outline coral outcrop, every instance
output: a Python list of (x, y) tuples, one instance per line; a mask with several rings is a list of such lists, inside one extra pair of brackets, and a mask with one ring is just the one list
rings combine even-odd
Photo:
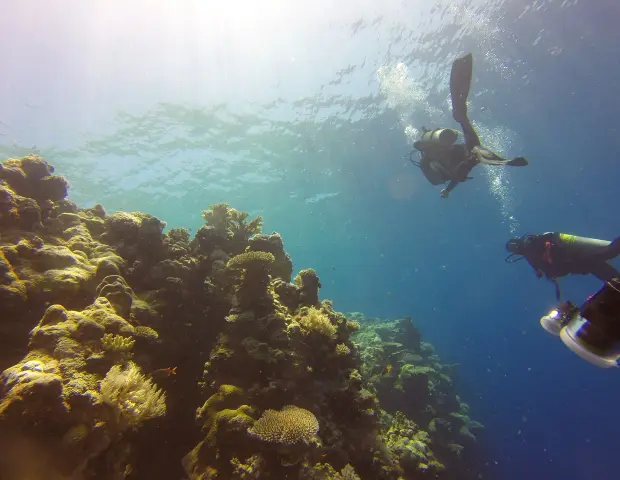
[(359, 322), (361, 327), (354, 339), (358, 344), (363, 362), (362, 373), (369, 387), (377, 394), (384, 412), (383, 421), (388, 428), (386, 435), (388, 448), (407, 473), (418, 472), (434, 473), (445, 470), (447, 465), (465, 465), (463, 451), (474, 449), (476, 440), (475, 431), (481, 429), (482, 425), (469, 417), (469, 406), (460, 399), (453, 387), (453, 378), (455, 366), (442, 364), (432, 345), (423, 341), (411, 318), (405, 318), (394, 321), (386, 321), (365, 318), (362, 314), (348, 314), (349, 320)]
[(165, 222), (143, 212), (106, 212), (101, 205), (81, 209), (66, 198), (68, 185), (41, 156), (5, 160), (0, 170), (0, 479), (66, 478), (300, 479), (401, 479), (434, 478), (440, 470), (444, 478), (467, 478), (455, 469), (474, 443), (474, 431), (479, 427), (452, 388), (452, 367), (442, 365), (411, 323), (374, 322), (359, 316), (336, 313), (331, 302), (319, 298), (321, 284), (315, 269), (301, 269), (292, 284), (293, 264), (278, 233), (261, 234), (263, 220), (219, 202), (203, 212), (205, 223), (192, 238), (186, 228), (165, 229)]

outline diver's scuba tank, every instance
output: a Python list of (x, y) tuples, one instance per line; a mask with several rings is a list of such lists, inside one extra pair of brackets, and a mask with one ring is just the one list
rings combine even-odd
[(424, 132), (419, 140), (414, 143), (414, 147), (421, 150), (430, 146), (434, 146), (448, 148), (452, 146), (457, 140), (459, 132), (455, 130), (447, 128), (437, 128), (432, 130), (428, 130), (424, 128)]
[(562, 233), (555, 233), (555, 239), (556, 245), (562, 248), (563, 251), (581, 255), (595, 255), (602, 249), (610, 245), (611, 241), (602, 240), (591, 238), (583, 237)]
[(614, 279), (605, 284), (599, 291), (587, 299), (581, 307), (577, 307), (569, 302), (564, 302), (540, 319), (541, 326), (548, 332), (555, 335), (559, 335), (563, 343), (572, 351), (585, 360), (599, 367), (606, 368), (620, 366), (620, 280)]

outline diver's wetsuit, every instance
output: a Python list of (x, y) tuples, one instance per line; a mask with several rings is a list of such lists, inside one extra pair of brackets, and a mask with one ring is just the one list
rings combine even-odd
[(478, 162), (471, 150), (474, 146), (481, 145), (478, 137), (468, 121), (464, 125), (463, 129), (465, 136), (466, 144), (455, 144), (447, 148), (438, 149), (428, 148), (423, 151), (420, 163), (420, 167), (424, 175), (431, 184), (436, 185), (443, 184), (449, 181), (450, 182), (446, 190), (451, 191), (457, 184), (466, 180), (470, 171), (475, 167)]
[(471, 83), (473, 59), (471, 53), (455, 60), (452, 65), (450, 80), (450, 87), (453, 118), (461, 125), (465, 140), (465, 144), (454, 144), (450, 146), (441, 146), (425, 145), (416, 147), (422, 154), (419, 166), (428, 181), (434, 185), (450, 182), (441, 194), (444, 198), (460, 183), (466, 181), (471, 170), (479, 163), (498, 165), (525, 166), (528, 162), (522, 156), (512, 160), (503, 158), (481, 146), (481, 142), (468, 117), (467, 100)]
[(611, 242), (551, 232), (540, 235), (531, 235), (526, 238), (523, 250), (523, 255), (539, 277), (544, 276), (549, 279), (553, 279), (571, 274), (587, 275), (591, 274), (606, 282), (615, 277), (620, 277), (620, 272), (607, 262), (620, 254), (620, 237)]
[(452, 148), (459, 147), (460, 162), (454, 163), (455, 167), (449, 183), (444, 192), (447, 194), (453, 190), (458, 183), (466, 181), (471, 170), (477, 165), (478, 161), (472, 150), (475, 147), (481, 145), (479, 138), (472, 125), (465, 110), (464, 116), (456, 121), (460, 123), (465, 139), (465, 145), (454, 145)]
[(465, 145), (456, 145), (453, 147), (459, 147), (459, 154), (457, 158), (451, 158), (452, 162), (452, 174), (449, 179), (449, 184), (441, 194), (446, 196), (454, 189), (458, 183), (466, 181), (471, 171), (479, 161), (472, 151), (475, 147), (480, 146), (481, 142), (468, 117), (467, 99), (470, 91), (472, 75), (473, 59), (472, 55), (468, 54), (455, 60), (452, 65), (450, 77), (450, 86), (452, 110), (453, 117), (460, 125), (464, 135)]
[(454, 178), (457, 167), (469, 157), (465, 145), (461, 144), (456, 144), (449, 147), (440, 148), (427, 148), (423, 151), (419, 165), (423, 173), (429, 182), (434, 185), (444, 184)]

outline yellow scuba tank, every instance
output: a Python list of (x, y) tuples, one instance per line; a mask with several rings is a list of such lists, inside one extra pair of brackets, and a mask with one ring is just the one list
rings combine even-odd
[(419, 140), (414, 143), (414, 146), (419, 149), (422, 149), (429, 146), (448, 147), (452, 146), (456, 141), (458, 137), (458, 131), (447, 128), (438, 128), (425, 131)]
[(557, 245), (562, 247), (563, 251), (569, 251), (573, 253), (587, 255), (596, 254), (612, 243), (609, 241), (584, 237), (562, 233), (557, 233), (555, 236)]

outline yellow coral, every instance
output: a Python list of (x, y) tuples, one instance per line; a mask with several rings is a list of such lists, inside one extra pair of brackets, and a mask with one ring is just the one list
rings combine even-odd
[(309, 334), (315, 332), (334, 339), (337, 330), (336, 326), (332, 324), (330, 319), (318, 309), (314, 307), (310, 307), (305, 310), (305, 315), (301, 314), (297, 319), (298, 322), (305, 334)]
[(384, 437), (386, 445), (391, 453), (399, 462), (406, 471), (416, 471), (425, 472), (431, 470), (436, 472), (444, 469), (444, 466), (436, 458), (431, 448), (431, 440), (429, 435), (426, 431), (422, 430), (412, 421), (407, 418), (404, 413), (398, 411), (392, 418), (391, 425)]
[(268, 268), (275, 262), (275, 258), (273, 254), (267, 252), (257, 251), (250, 251), (237, 255), (229, 260), (227, 264), (227, 268), (244, 269), (249, 269)]
[(158, 341), (159, 337), (158, 333), (153, 329), (149, 327), (145, 326), (137, 326), (134, 333), (136, 337), (138, 337), (148, 341), (153, 342)]
[(252, 417), (253, 409), (247, 405), (239, 405), (243, 400), (244, 391), (241, 388), (231, 385), (224, 384), (219, 386), (218, 391), (209, 397), (202, 407), (197, 410), (197, 420), (204, 420), (203, 431), (207, 431), (205, 442), (212, 445), (216, 440), (216, 436), (219, 430), (223, 425), (226, 430), (232, 430), (241, 428), (245, 430), (250, 425), (255, 421)]
[(124, 370), (118, 365), (113, 366), (101, 382), (100, 388), (103, 401), (114, 409), (118, 420), (130, 425), (136, 425), (146, 420), (165, 415), (166, 411), (165, 394), (153, 384), (151, 380), (146, 378), (136, 364), (130, 362)]
[(337, 345), (336, 346), (336, 354), (340, 356), (346, 356), (350, 354), (351, 352), (351, 350), (344, 344), (339, 344)]
[(316, 463), (309, 471), (311, 478), (315, 478), (323, 480), (360, 480), (360, 477), (356, 473), (353, 467), (349, 463), (338, 473), (329, 463)]
[(222, 410), (226, 407), (230, 407), (236, 404), (240, 403), (240, 399), (244, 393), (243, 389), (232, 385), (222, 384), (219, 387), (217, 392), (210, 396), (201, 408), (197, 412), (197, 418), (204, 418), (206, 421), (204, 428), (210, 428), (218, 409)]
[(359, 322), (355, 321), (348, 320), (346, 323), (347, 330), (348, 330), (352, 333), (357, 331), (360, 329), (360, 325)]
[(233, 457), (230, 461), (230, 463), (233, 468), (234, 479), (254, 479), (259, 477), (261, 467), (264, 461), (260, 454), (255, 454), (243, 461), (236, 457)]
[(305, 409), (291, 405), (287, 405), (280, 411), (270, 409), (265, 411), (261, 417), (247, 432), (253, 436), (267, 442), (290, 445), (300, 443), (311, 443), (315, 438), (319, 428), (319, 424), (317, 419), (313, 413)]
[(118, 352), (127, 352), (131, 350), (135, 343), (135, 339), (124, 337), (120, 335), (112, 334), (105, 334), (101, 340), (103, 349), (107, 351)]
[(225, 409), (215, 413), (210, 424), (210, 427), (205, 439), (206, 443), (213, 445), (218, 431), (222, 425), (226, 425), (227, 429), (246, 428), (254, 422), (254, 419), (250, 416), (253, 412), (253, 408), (248, 405), (242, 405), (236, 409)]

